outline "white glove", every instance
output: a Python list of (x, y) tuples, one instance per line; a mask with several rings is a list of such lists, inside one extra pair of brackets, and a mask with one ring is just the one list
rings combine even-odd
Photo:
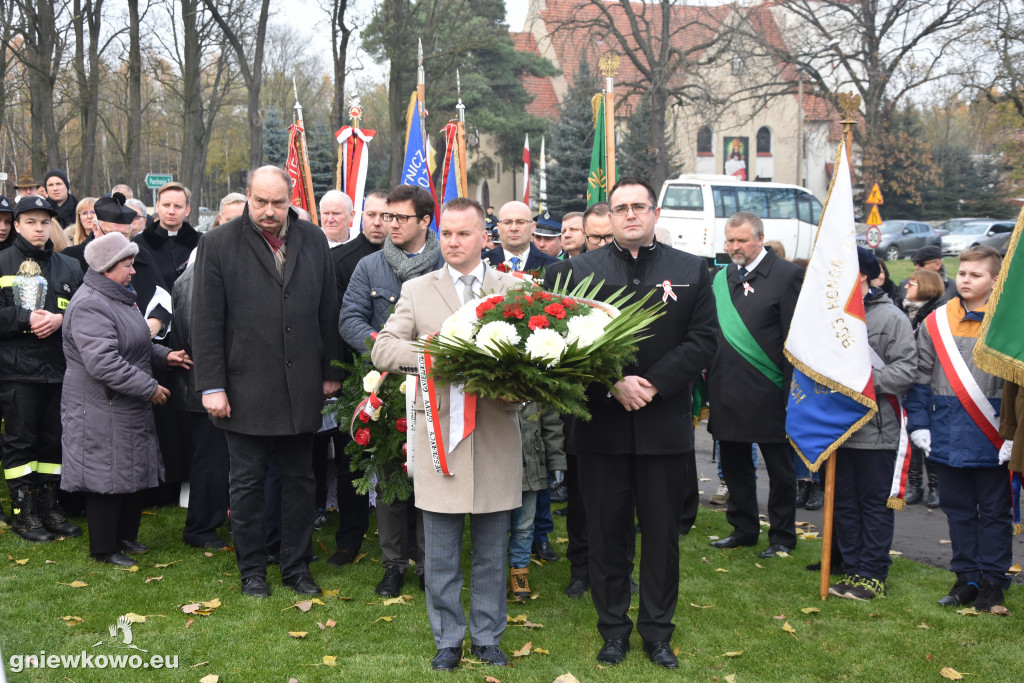
[(557, 470), (552, 473), (552, 484), (555, 486), (561, 485), (564, 481), (565, 475), (564, 471), (561, 470)]
[(1000, 465), (1007, 463), (1011, 457), (1013, 446), (1013, 440), (1005, 440), (998, 454), (998, 460)]
[(911, 442), (916, 446), (925, 452), (926, 455), (930, 455), (931, 443), (931, 439), (930, 430), (926, 429), (920, 429), (912, 432), (910, 435)]

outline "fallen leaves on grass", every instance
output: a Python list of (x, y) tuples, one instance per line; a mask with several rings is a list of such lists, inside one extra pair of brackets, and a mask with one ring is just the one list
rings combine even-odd
[(1010, 612), (1005, 606), (1001, 605), (996, 605), (991, 608), (990, 611), (991, 614), (1002, 616), (1010, 616)]
[(76, 616), (71, 616), (69, 615), (60, 617), (60, 619), (64, 621), (67, 626), (73, 626), (84, 622), (83, 618)]
[(782, 614), (773, 616), (774, 621), (775, 620), (783, 620), (787, 619), (785, 614)]
[(738, 657), (742, 655), (744, 651), (742, 649), (737, 651), (732, 651), (726, 652), (718, 657), (724, 657), (733, 658)]
[(916, 628), (926, 630), (931, 629), (931, 627), (925, 623), (921, 622), (923, 623), (918, 624)]
[(193, 618), (189, 618), (185, 623), (184, 628), (188, 628), (194, 623), (194, 619)]
[(330, 628), (334, 628), (336, 626), (337, 622), (330, 619), (326, 621), (326, 626)]
[(729, 571), (730, 570), (723, 568), (719, 567), (721, 568), (716, 568), (715, 572), (728, 573)]
[(131, 623), (145, 623), (147, 619), (146, 616), (140, 615), (133, 612), (129, 612), (122, 617)]
[[(24, 559), (20, 559), (14, 560), (15, 563), (23, 566), (28, 563), (30, 558), (22, 558)], [(13, 557), (9, 556), (10, 559), (13, 559)]]
[(339, 595), (340, 589), (324, 589), (322, 592), (325, 597), (336, 597)]
[(889, 550), (889, 555), (892, 556), (901, 556), (904, 554), (900, 551), (894, 550)]
[(951, 680), (958, 680), (963, 679), (964, 675), (951, 667), (945, 667), (940, 670), (940, 675), (945, 678)]
[(556, 544), (567, 544), (569, 539), (565, 537), (556, 537)]
[(790, 625), (790, 624), (787, 620), (782, 627), (783, 631), (791, 634), (796, 638), (796, 629)]
[(736, 674), (729, 674), (724, 677), (724, 679), (725, 683), (737, 683), (737, 681)]
[(297, 639), (301, 639), (305, 638), (309, 633), (305, 631), (289, 631), (288, 634), (290, 636)]
[(484, 680), (485, 680), (485, 683), (501, 683), (500, 679), (495, 678), (491, 676), (486, 676)]
[(801, 609), (801, 613), (808, 614), (817, 613), (821, 611), (820, 608), (814, 607), (806, 607)]
[(532, 641), (527, 641), (522, 648), (513, 652), (513, 657), (525, 657), (531, 655), (532, 645)]
[(367, 556), (367, 553), (361, 553), (356, 556), (352, 563), (353, 565), (357, 564), (363, 559)]
[(380, 616), (372, 622), (370, 623), (375, 623), (379, 621), (383, 621), (389, 623), (394, 620), (395, 616)]
[(57, 562), (52, 560), (46, 559), (48, 560), (45, 560), (44, 564), (57, 564)]
[(962, 609), (956, 611), (956, 613), (965, 616), (976, 616), (980, 614), (973, 606)]
[(221, 606), (221, 602), (218, 597), (208, 601), (187, 604), (181, 606), (182, 612), (186, 614), (195, 614), (205, 616), (210, 615), (216, 608)]
[(567, 673), (561, 675), (556, 678), (552, 683), (580, 683), (578, 679), (572, 674), (567, 672)]
[(154, 564), (154, 568), (166, 568), (178, 563), (182, 561), (178, 560), (177, 560), (167, 563), (162, 563)]
[(114, 567), (121, 571), (125, 571), (134, 573), (139, 571), (138, 565), (133, 565), (130, 567)]
[(395, 597), (384, 600), (382, 604), (386, 606), (400, 604), (405, 605), (410, 604), (413, 599), (411, 595), (400, 595)]
[(204, 556), (209, 557), (213, 557), (213, 553), (208, 551), (207, 551), (203, 553)]
[(292, 608), (296, 608), (303, 612), (308, 612), (314, 604), (325, 606), (324, 602), (318, 598), (314, 598), (308, 600), (300, 601), (281, 610), (282, 612)]
[(337, 656), (331, 655), (324, 655), (322, 659), (322, 663), (327, 666), (337, 666)]
[(526, 614), (521, 614), (514, 617), (507, 615), (507, 624), (514, 626), (521, 626), (525, 628), (543, 628), (543, 625), (534, 623), (529, 620)]
[(1021, 563), (1016, 563), (1010, 567), (1007, 573), (1012, 575), (1016, 575), (1021, 573)]
[(163, 576), (151, 576), (147, 575), (147, 578), (146, 578), (144, 583), (149, 583), (153, 581), (158, 581), (162, 580)]
[(219, 675), (211, 674), (200, 679), (200, 683), (219, 683)]
[(696, 609), (708, 609), (712, 606), (708, 605), (701, 605), (694, 603), (690, 602), (690, 606)]
[(65, 585), (74, 588), (79, 588), (88, 586), (88, 583), (78, 580), (76, 580), (69, 583), (56, 582), (60, 585)]

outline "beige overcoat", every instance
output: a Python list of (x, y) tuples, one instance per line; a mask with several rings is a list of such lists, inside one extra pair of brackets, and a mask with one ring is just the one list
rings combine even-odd
[[(517, 412), (518, 405), (498, 400), (478, 399), (475, 431), (446, 456), (451, 477), (436, 472), (431, 456), (422, 401), (417, 395), (413, 474), (416, 506), (423, 510), (441, 513), (488, 513), (515, 509), (521, 506), (522, 472), (522, 448)], [(461, 306), (448, 267), (405, 282), (396, 309), (380, 332), (372, 350), (373, 364), (382, 371), (416, 374), (418, 365), (417, 354), (411, 342), (423, 335), (437, 332), (445, 320)], [(484, 294), (501, 293), (521, 283), (518, 279), (487, 267), (482, 285)], [(437, 397), (443, 440), (447, 440), (450, 407), (447, 386), (438, 386)]]

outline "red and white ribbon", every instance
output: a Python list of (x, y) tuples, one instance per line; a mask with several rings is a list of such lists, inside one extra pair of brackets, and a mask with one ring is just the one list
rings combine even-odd
[(435, 470), (444, 476), (452, 476), (446, 457), (465, 439), (475, 430), (476, 405), (476, 395), (463, 393), (461, 386), (451, 385), (449, 389), (449, 415), (448, 446), (446, 450), (438, 407), (436, 385), (431, 375), (432, 368), (431, 357), (429, 353), (421, 353), (418, 360), (419, 370), (419, 382), (423, 400), (428, 441)]
[(354, 209), (351, 234), (356, 235), (361, 231), (362, 209), (363, 199), (368, 167), (367, 143), (375, 137), (376, 131), (360, 129), (349, 126), (344, 126), (336, 132), (336, 138), (341, 148), (339, 156), (341, 168), (339, 176), (340, 185), (339, 189), (346, 193), (352, 201)]
[(675, 301), (677, 301), (677, 297), (672, 288), (673, 286), (670, 280), (665, 279), (661, 286), (663, 288), (663, 292), (662, 301), (667, 303), (668, 297)]
[(999, 436), (999, 421), (994, 408), (974, 378), (955, 343), (949, 323), (946, 307), (942, 307), (930, 314), (926, 319), (925, 324), (931, 337), (939, 361), (958, 399), (974, 422), (997, 450), (1001, 448), (1004, 440)]
[(754, 288), (747, 282), (742, 282), (743, 286), (744, 296), (747, 296), (755, 292)]

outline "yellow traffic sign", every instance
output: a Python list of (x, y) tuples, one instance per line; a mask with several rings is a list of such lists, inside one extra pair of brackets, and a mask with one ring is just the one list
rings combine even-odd
[(869, 226), (877, 226), (881, 224), (882, 220), (877, 208), (877, 206), (872, 206), (872, 209), (866, 223)]
[(883, 197), (880, 191), (879, 185), (875, 183), (872, 189), (866, 202), (867, 204), (876, 205), (880, 205), (884, 204)]

